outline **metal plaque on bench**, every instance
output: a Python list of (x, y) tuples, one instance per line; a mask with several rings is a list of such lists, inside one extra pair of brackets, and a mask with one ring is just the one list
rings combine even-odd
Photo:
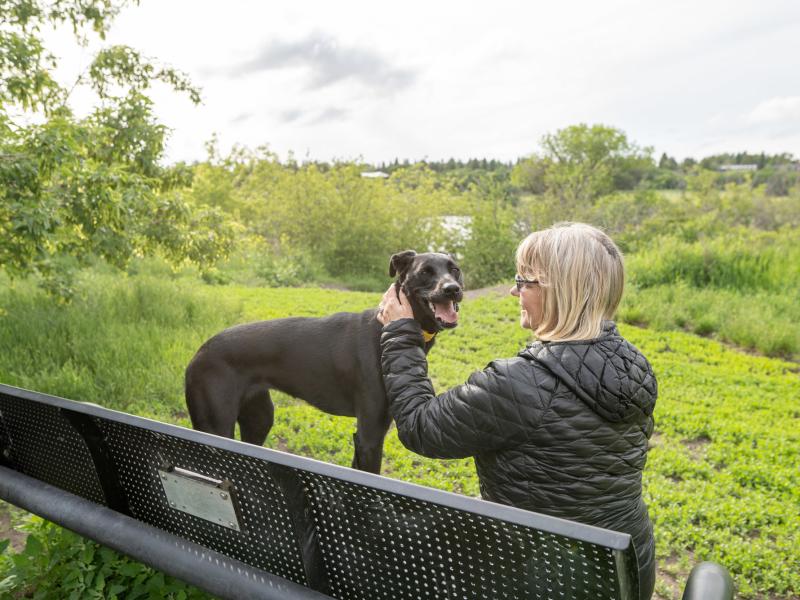
[(217, 480), (183, 469), (176, 467), (169, 471), (158, 470), (163, 489), (172, 508), (195, 516), (233, 530), (240, 531), (240, 525), (233, 499), (233, 489), (230, 482)]

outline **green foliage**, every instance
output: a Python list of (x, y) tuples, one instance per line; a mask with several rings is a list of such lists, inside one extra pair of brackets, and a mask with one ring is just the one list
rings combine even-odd
[(753, 176), (752, 185), (757, 186), (764, 185), (765, 193), (769, 196), (788, 196), (792, 190), (800, 187), (800, 170), (794, 169), (790, 170), (785, 167), (767, 167), (756, 172)]
[[(565, 205), (574, 204), (576, 199), (586, 203), (605, 194), (633, 189), (678, 190), (686, 189), (697, 176), (705, 178), (719, 191), (732, 184), (745, 185), (751, 189), (764, 188), (768, 196), (787, 196), (800, 185), (800, 164), (791, 154), (785, 153), (773, 155), (741, 153), (736, 154), (726, 153), (703, 158), (699, 162), (689, 157), (681, 164), (663, 152), (657, 164), (652, 160), (650, 148), (640, 149), (629, 143), (623, 132), (607, 127), (578, 125), (544, 136), (541, 143), (542, 152), (518, 161), (512, 170), (511, 178), (515, 186), (523, 192), (535, 194), (553, 194)], [(736, 165), (752, 165), (756, 170), (724, 169)], [(604, 154), (610, 154), (607, 160), (597, 160)]]
[[(796, 517), (800, 508), (800, 439), (796, 399), (800, 396), (796, 364), (744, 354), (686, 333), (650, 331), (624, 325), (621, 332), (650, 359), (659, 381), (656, 428), (644, 477), (645, 497), (655, 524), (661, 591), (670, 589), (665, 573), (672, 573), (682, 585), (691, 566), (705, 559), (721, 562), (734, 573), (739, 597), (789, 599), (800, 593), (800, 524)], [(188, 426), (182, 394), (182, 371), (203, 339), (233, 323), (292, 315), (318, 316), (342, 310), (358, 311), (376, 304), (380, 295), (315, 289), (269, 289), (202, 286), (190, 279), (158, 280), (150, 276), (122, 278), (96, 274), (81, 279), (78, 297), (70, 306), (58, 307), (31, 283), (17, 283), (13, 289), (0, 288), (0, 303), (7, 311), (0, 321), (0, 381), (100, 404)], [(437, 390), (464, 382), (469, 374), (497, 357), (513, 355), (529, 337), (518, 325), (518, 306), (513, 298), (488, 296), (464, 302), (460, 328), (442, 334), (430, 356), (430, 372)], [(343, 465), (351, 463), (353, 420), (324, 414), (276, 392), (276, 421), (267, 445)], [(470, 495), (479, 495), (471, 460), (443, 461), (422, 458), (402, 448), (393, 429), (387, 438), (383, 471), (389, 476)], [(698, 306), (719, 294), (719, 307), (731, 306), (734, 290), (706, 290)], [(672, 305), (693, 287), (683, 283), (660, 302)], [(655, 286), (634, 293), (666, 293), (668, 286)], [(50, 569), (60, 578), (66, 574), (55, 564)], [(766, 326), (776, 313), (764, 313)], [(94, 552), (95, 572), (101, 563)], [(41, 585), (55, 585), (56, 577)]]
[[(647, 173), (643, 184), (652, 189), (686, 189), (688, 181), (700, 174), (710, 177), (716, 188), (723, 189), (729, 184), (746, 185), (752, 188), (764, 187), (768, 196), (787, 196), (800, 182), (800, 173), (797, 160), (789, 153), (771, 155), (763, 154), (744, 153), (724, 153), (703, 158), (698, 162), (689, 157), (680, 165), (672, 158), (663, 153), (658, 164), (658, 168)], [(725, 168), (744, 165), (754, 167), (755, 171)]]
[(796, 292), (780, 292), (762, 291), (746, 292), (733, 289), (699, 289), (682, 282), (672, 284), (664, 284), (646, 288), (628, 287), (618, 312), (619, 318), (626, 322), (638, 324), (658, 330), (683, 330), (706, 336), (712, 336), (745, 349), (762, 353), (768, 356), (800, 358), (800, 307)]
[(194, 104), (200, 103), (201, 99), (199, 90), (193, 86), (186, 75), (172, 68), (157, 66), (130, 47), (117, 45), (101, 50), (96, 56), (89, 69), (89, 77), (100, 98), (113, 97), (111, 91), (114, 86), (123, 86), (140, 93), (149, 88), (155, 82), (161, 82), (166, 84), (176, 91), (187, 93)]
[(518, 214), (529, 219), (529, 231), (545, 227), (558, 220), (574, 220), (595, 224), (609, 233), (626, 255), (627, 291), (620, 309), (621, 319), (659, 329), (683, 329), (703, 335), (714, 335), (725, 341), (774, 356), (792, 357), (800, 354), (800, 331), (797, 299), (800, 295), (800, 196), (770, 197), (761, 189), (752, 190), (748, 185), (732, 185), (724, 190), (717, 190), (713, 172), (693, 177), (686, 192), (660, 192), (644, 190), (606, 195), (593, 204), (563, 209), (558, 201), (544, 196), (525, 197), (521, 203)]
[(535, 155), (519, 160), (513, 169), (511, 175), (511, 182), (518, 188), (523, 191), (538, 195), (546, 193), (548, 189), (548, 184), (546, 178), (548, 169), (551, 165), (551, 161), (547, 158), (542, 157)]
[(503, 279), (512, 280), (515, 272), (514, 254), (521, 235), (517, 223), (517, 213), (504, 196), (502, 185), (490, 182), (483, 187), (473, 189), (473, 207), (471, 214), (470, 234), (463, 248), (463, 258), (461, 265), (468, 288), (482, 287), (496, 283)]
[(628, 259), (627, 264), (631, 280), (641, 288), (684, 281), (696, 288), (710, 287), (752, 291), (757, 290), (776, 291), (794, 289), (800, 289), (800, 230), (788, 230), (780, 232), (760, 232), (738, 227), (714, 238), (686, 241), (673, 237), (663, 236), (656, 238)]
[[(189, 199), (192, 205), (213, 205), (238, 223), (247, 237), (258, 236), (263, 242), (260, 259), (251, 261), (260, 276), (247, 275), (239, 268), (241, 255), (256, 256), (248, 250), (235, 257), (219, 277), (206, 273), (206, 281), (265, 282), (268, 286), (316, 282), (376, 291), (385, 274), (387, 256), (404, 249), (448, 251), (463, 260), (470, 287), (490, 284), (509, 277), (512, 266), (507, 260), (524, 234), (565, 220), (590, 222), (607, 230), (629, 256), (657, 252), (660, 246), (676, 248), (685, 242), (695, 244), (693, 251), (679, 255), (694, 262), (682, 266), (671, 260), (680, 278), (685, 270), (697, 274), (694, 285), (717, 280), (717, 271), (731, 265), (716, 265), (719, 255), (705, 245), (721, 248), (739, 235), (750, 241), (749, 230), (788, 231), (800, 225), (797, 195), (771, 197), (764, 186), (753, 188), (750, 180), (719, 189), (719, 173), (696, 168), (690, 160), (681, 165), (663, 155), (656, 169), (648, 149), (641, 150), (620, 131), (609, 127), (578, 125), (545, 137), (546, 155), (520, 161), (509, 174), (507, 166), (482, 161), (408, 164), (390, 164), (390, 179), (361, 179), (362, 164), (281, 162), (265, 147), (252, 152), (239, 147), (223, 158), (211, 140), (208, 161), (194, 167), (194, 180)], [(679, 169), (681, 180), (665, 186), (656, 185), (656, 177), (670, 177)], [(775, 253), (758, 244), (760, 267)], [(662, 269), (659, 275), (645, 274), (641, 285), (652, 285), (653, 276), (666, 277)], [(687, 188), (682, 191), (654, 191), (658, 187)], [(520, 188), (542, 193), (519, 196)], [(739, 270), (750, 268), (743, 256)], [(461, 175), (464, 168), (473, 170), (469, 177)], [(456, 220), (465, 227), (451, 227)]]
[(648, 171), (642, 179), (642, 187), (649, 189), (668, 190), (685, 189), (686, 185), (686, 178), (680, 173), (672, 170), (661, 168)]
[(422, 252), (432, 248), (446, 249), (447, 237), (440, 222), (443, 215), (461, 213), (464, 203), (451, 184), (438, 180), (433, 172), (421, 165), (396, 170), (388, 180), (374, 180), (361, 177), (362, 166), (348, 163), (328, 165), (323, 169), (317, 164), (282, 164), (264, 148), (252, 153), (237, 149), (227, 158), (218, 157), (212, 143), (210, 163), (198, 166), (191, 195), (196, 203), (210, 202), (246, 225), (247, 233), (261, 236), (270, 259), (280, 263), (297, 256), (311, 257), (311, 262), (319, 264), (327, 275), (337, 278), (359, 278), (375, 280), (384, 276), (388, 269), (388, 257), (400, 250), (412, 248)]
[[(146, 277), (115, 277), (87, 272), (77, 281), (78, 291), (71, 305), (56, 305), (44, 294), (34, 292), (34, 282), (20, 282), (5, 289), (0, 300), (7, 316), (0, 317), (0, 381), (15, 381), (22, 387), (51, 390), (58, 395), (104, 404), (108, 395), (113, 395), (118, 408), (135, 412), (147, 411), (154, 403), (168, 411), (160, 414), (161, 418), (186, 410), (180, 398), (185, 357), (196, 349), (212, 333), (241, 320), (241, 304), (221, 296), (211, 301), (204, 286), (196, 293), (197, 282), (190, 279), (173, 282)], [(168, 397), (174, 400), (168, 406), (163, 401)]]
[(204, 599), (210, 597), (205, 593), (88, 540), (32, 515), (24, 528), (28, 534), (25, 549), (4, 559), (0, 558), (0, 596), (31, 597), (42, 600), (99, 600), (168, 598), (175, 600)]
[(751, 357), (687, 335), (677, 334), (648, 335), (638, 332), (630, 336), (652, 361), (659, 380), (660, 399), (656, 411), (656, 431), (646, 473), (646, 495), (657, 532), (658, 555), (663, 558), (682, 555), (689, 549), (694, 562), (708, 558), (719, 561), (734, 573), (740, 598), (765, 594), (773, 598), (790, 598), (800, 590), (800, 541), (797, 516), (800, 500), (796, 464), (800, 447), (796, 399), (800, 390), (795, 365)]
[[(43, 46), (39, 30), (46, 25), (70, 25), (80, 43), (90, 29), (102, 38), (122, 3), (105, 0), (50, 2), (35, 0), (3, 0), (0, 13), (9, 17), (0, 36), (0, 216), (0, 263), (12, 277), (36, 273), (43, 275), (48, 288), (68, 297), (71, 291), (69, 273), (62, 258), (69, 255), (84, 265), (97, 256), (121, 268), (134, 256), (160, 252), (175, 262), (188, 261), (204, 265), (215, 261), (229, 252), (233, 233), (219, 211), (188, 206), (177, 190), (188, 183), (186, 169), (161, 167), (166, 128), (155, 120), (147, 91), (154, 82), (163, 82), (199, 103), (199, 93), (183, 74), (168, 67), (158, 67), (130, 48), (117, 46), (100, 51), (90, 66), (88, 76), (81, 76), (74, 86), (86, 86), (98, 96), (99, 103), (86, 118), (76, 119), (68, 105), (68, 88), (55, 80), (56, 60)], [(12, 117), (17, 109), (40, 118), (41, 123), (22, 126), (14, 123)]]
[[(85, 2), (66, 2), (48, 3), (37, 0), (0, 0), (0, 12), (6, 25), (0, 33), (0, 73), (4, 74), (0, 80), (0, 107), (15, 105), (25, 110), (42, 110), (47, 114), (64, 101), (65, 91), (51, 75), (56, 60), (45, 48), (39, 36), (42, 26), (70, 26), (79, 42), (85, 42), (85, 30), (92, 30), (102, 38), (123, 4), (107, 0), (96, 0)], [(0, 110), (0, 125), (6, 126), (8, 118), (5, 110)]]
[(269, 287), (282, 287), (295, 286), (312, 281), (317, 278), (318, 268), (311, 256), (307, 253), (299, 253), (292, 256), (276, 256), (263, 253), (256, 258), (255, 275)]
[(716, 170), (725, 165), (737, 165), (754, 164), (760, 169), (767, 167), (777, 167), (789, 165), (793, 163), (794, 159), (791, 154), (784, 153), (773, 155), (768, 155), (763, 152), (759, 154), (744, 152), (737, 153), (726, 153), (718, 154), (703, 158), (698, 162), (704, 169)]
[(654, 167), (650, 149), (641, 149), (629, 141), (621, 130), (601, 125), (590, 126), (582, 124), (563, 128), (553, 134), (544, 135), (541, 141), (543, 154), (518, 162), (511, 177), (523, 188), (534, 193), (547, 192), (557, 197), (563, 206), (574, 206), (580, 203), (589, 203), (615, 190), (633, 189)]

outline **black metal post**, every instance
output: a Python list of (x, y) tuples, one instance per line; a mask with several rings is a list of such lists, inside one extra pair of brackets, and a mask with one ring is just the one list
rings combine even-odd
[(304, 600), (324, 600), (330, 597), (285, 579), (254, 568), (199, 545), (185, 540), (110, 509), (64, 491), (6, 467), (0, 466), (0, 498), (159, 570), (193, 585), (223, 599)]

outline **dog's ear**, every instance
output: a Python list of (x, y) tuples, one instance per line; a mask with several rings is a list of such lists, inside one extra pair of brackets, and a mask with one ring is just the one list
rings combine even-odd
[(417, 253), (412, 250), (408, 250), (393, 255), (390, 260), (389, 271), (389, 276), (394, 277), (398, 274), (404, 274), (408, 269), (413, 259)]

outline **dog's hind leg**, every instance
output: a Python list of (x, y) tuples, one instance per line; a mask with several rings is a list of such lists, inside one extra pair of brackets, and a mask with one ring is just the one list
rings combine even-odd
[(185, 375), (185, 397), (193, 428), (200, 431), (230, 438), (234, 437), (235, 425), (244, 389), (231, 369), (205, 356), (198, 354), (188, 366)]
[(362, 415), (357, 417), (357, 430), (353, 437), (355, 449), (352, 464), (352, 468), (377, 474), (380, 473), (384, 440), (392, 419), (387, 411), (381, 411), (380, 414)]
[(241, 405), (238, 418), (241, 440), (248, 443), (262, 446), (273, 425), (274, 417), (274, 407), (268, 389), (260, 387), (252, 390), (245, 396)]

